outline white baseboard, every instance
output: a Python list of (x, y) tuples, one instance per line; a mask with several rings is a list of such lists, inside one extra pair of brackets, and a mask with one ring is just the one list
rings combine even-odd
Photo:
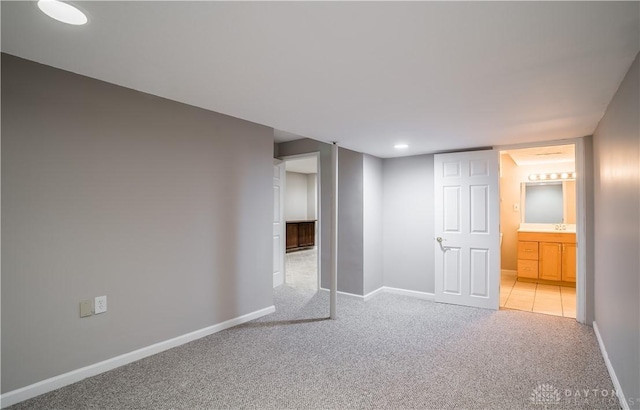
[(397, 294), (417, 298), (419, 299), (432, 301), (435, 300), (435, 296), (433, 293), (417, 291), (403, 289), (390, 287), (383, 287), (383, 292), (388, 293)]
[[(367, 301), (378, 295), (382, 293), (389, 293), (402, 295), (420, 299), (433, 301), (435, 298), (433, 293), (423, 292), (383, 286), (363, 296), (345, 292), (338, 291), (338, 295), (343, 295), (350, 298), (359, 300), (363, 301)], [(330, 290), (323, 288), (320, 288), (320, 290), (327, 292)]]
[(626, 399), (614, 369), (611, 363), (606, 350), (604, 343), (602, 339), (597, 325), (595, 321), (593, 323), (593, 327), (598, 343), (600, 349), (608, 371), (615, 389), (618, 398), (621, 406), (624, 410), (630, 410), (629, 404)]
[[(350, 293), (346, 292), (338, 291), (338, 295), (341, 295), (352, 299), (363, 300), (364, 300), (364, 296)], [(331, 290), (324, 288), (320, 288), (320, 290), (325, 292), (329, 292)]]
[(282, 272), (280, 272), (273, 275), (273, 286), (274, 288), (283, 284), (284, 282), (284, 277)]
[(247, 322), (275, 312), (275, 305), (256, 311), (198, 330), (161, 342), (97, 363), (38, 382), (28, 386), (5, 393), (0, 396), (0, 408), (4, 408), (23, 401), (60, 388), (124, 365), (212, 334)]
[(376, 296), (379, 294), (384, 292), (384, 287), (381, 287), (363, 296), (363, 300), (366, 301), (367, 301)]

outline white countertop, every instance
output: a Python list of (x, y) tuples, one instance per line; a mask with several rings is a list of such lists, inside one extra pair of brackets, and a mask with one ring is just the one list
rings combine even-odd
[(518, 232), (534, 232), (557, 233), (576, 233), (576, 224), (548, 224), (526, 223), (521, 223)]

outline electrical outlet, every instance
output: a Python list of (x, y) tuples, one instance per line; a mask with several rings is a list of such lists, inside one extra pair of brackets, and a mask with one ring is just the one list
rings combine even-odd
[(92, 301), (90, 300), (84, 300), (80, 302), (80, 317), (87, 317), (92, 315)]
[(103, 313), (107, 311), (107, 297), (105, 296), (98, 296), (100, 297), (95, 297), (95, 301), (94, 314), (98, 314)]

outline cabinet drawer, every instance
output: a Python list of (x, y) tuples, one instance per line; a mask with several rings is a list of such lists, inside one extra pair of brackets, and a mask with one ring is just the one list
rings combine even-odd
[(518, 241), (518, 259), (534, 260), (538, 260), (538, 242)]
[(518, 276), (519, 277), (538, 279), (538, 262), (533, 260), (525, 260), (519, 259), (517, 268)]

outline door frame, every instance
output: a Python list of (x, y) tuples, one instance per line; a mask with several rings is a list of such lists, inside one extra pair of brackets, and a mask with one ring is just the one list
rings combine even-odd
[[(282, 167), (278, 169), (279, 186), (278, 211), (280, 224), (279, 235), (280, 236), (279, 243), (279, 249), (285, 249), (286, 245), (286, 240), (283, 233), (286, 233), (286, 224), (284, 221), (284, 207), (285, 179), (286, 170), (284, 161), (276, 158), (273, 159), (274, 165), (274, 181), (275, 179), (275, 173), (276, 167)], [(285, 262), (284, 255), (280, 254), (279, 268), (279, 272), (282, 279), (276, 280), (276, 274), (273, 275), (273, 288), (285, 283)]]
[[(528, 148), (548, 147), (559, 145), (575, 145), (576, 191), (576, 229), (577, 251), (576, 294), (576, 321), (585, 324), (589, 324), (594, 318), (587, 319), (587, 310), (593, 311), (593, 300), (589, 298), (587, 288), (593, 289), (593, 276), (587, 273), (587, 240), (586, 233), (588, 224), (587, 215), (586, 180), (588, 175), (585, 174), (587, 168), (586, 164), (587, 160), (586, 155), (585, 138), (578, 138), (529, 143), (494, 146), (493, 149), (500, 151)], [(592, 279), (590, 285), (586, 284), (588, 279)]]
[[(321, 230), (322, 228), (321, 191), (321, 169), (320, 152), (318, 151), (313, 152), (277, 157), (285, 163), (285, 172), (284, 185), (285, 189), (284, 193), (286, 197), (286, 162), (292, 160), (312, 157), (316, 157), (316, 164), (317, 168), (316, 177), (316, 208), (317, 218), (315, 236), (316, 234), (316, 246), (317, 250), (316, 255), (316, 268), (317, 290), (320, 290), (321, 280), (321, 261), (322, 247), (321, 242), (322, 234)], [(283, 258), (285, 258), (283, 273), (283, 283), (286, 283), (286, 245), (283, 249)], [(286, 217), (283, 226), (283, 233), (286, 243)]]

